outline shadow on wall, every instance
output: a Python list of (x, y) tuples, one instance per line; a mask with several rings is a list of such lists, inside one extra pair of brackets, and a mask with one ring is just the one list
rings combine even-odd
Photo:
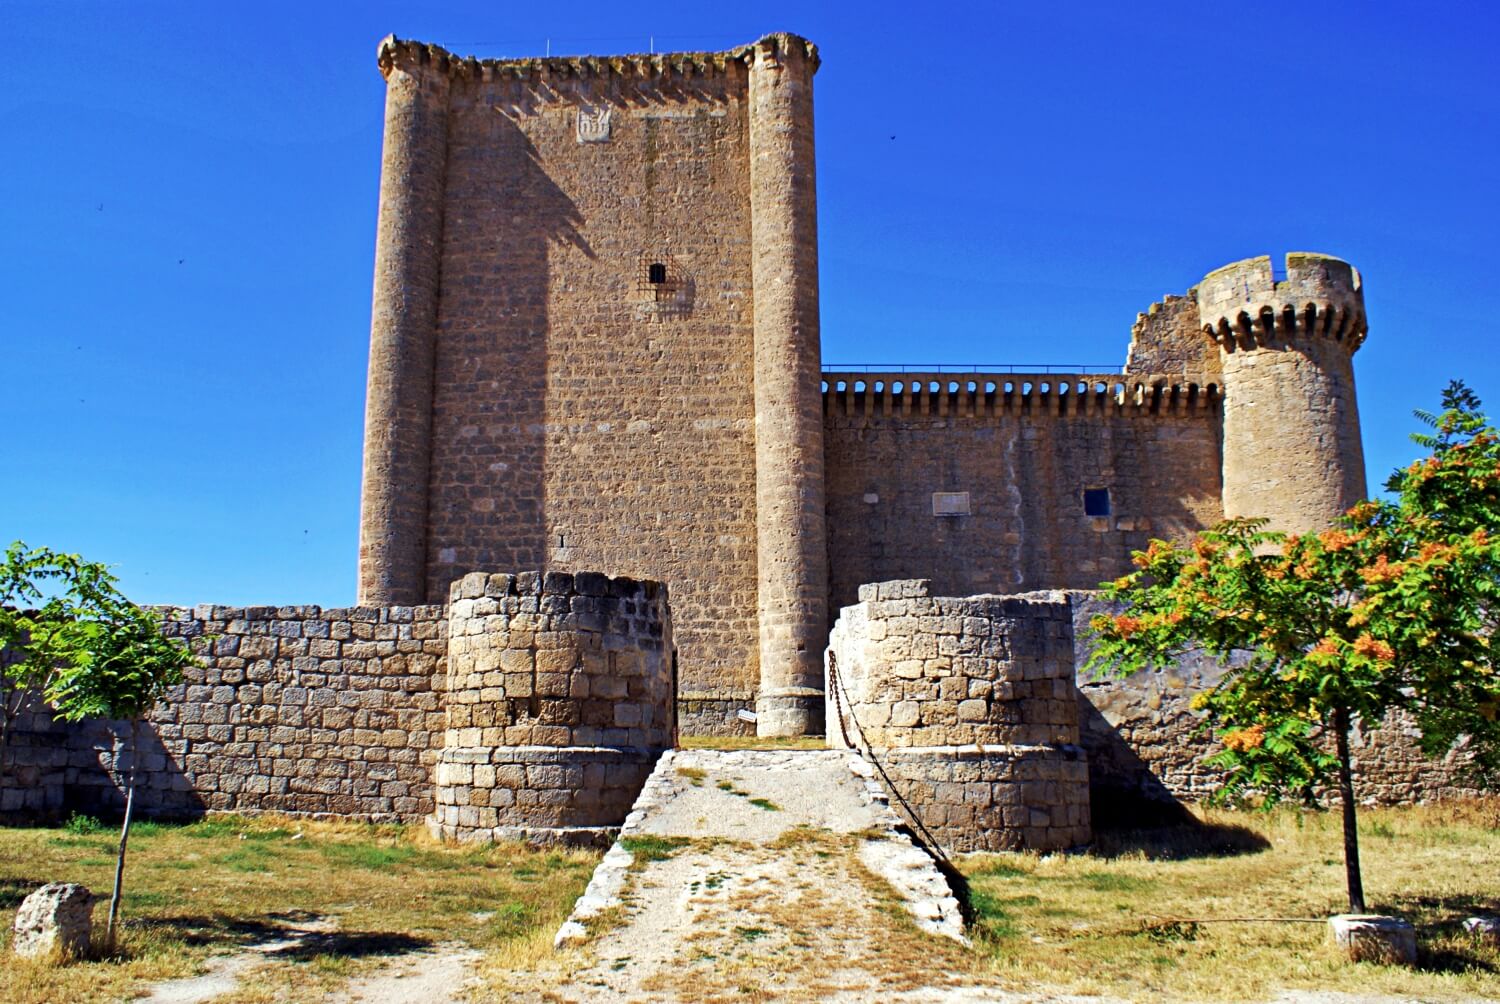
[(551, 539), (545, 518), (546, 413), (552, 248), (558, 246), (596, 257), (581, 233), (585, 221), (576, 205), (548, 174), (537, 149), (520, 122), (535, 112), (532, 102), (514, 99), (495, 105), (483, 90), (462, 100), (455, 94), (448, 155), (441, 291), (435, 354), (427, 558), (427, 601), (444, 602), (450, 582), (471, 570), (547, 568), (552, 548), (566, 543)]
[(1126, 830), (1195, 824), (1198, 820), (1169, 789), (1117, 730), (1089, 700), (1087, 689), (1080, 687), (1079, 698), (1080, 740), (1088, 755), (1091, 817), (1096, 831), (1108, 829)]
[[(55, 722), (44, 710), (29, 713), (11, 738), (9, 775), (0, 779), (0, 819), (19, 822), (52, 822), (76, 813), (110, 818), (122, 814), (125, 803), (124, 779), (131, 763), (128, 722), (89, 721), (77, 725)], [(135, 805), (142, 817), (174, 819), (201, 817), (208, 808), (185, 771), (182, 740), (174, 742), (171, 749), (161, 738), (154, 724), (147, 722), (139, 729), (138, 761), (140, 768)], [(253, 784), (247, 777), (242, 783)]]
[[(1202, 761), (1213, 747), (1195, 733), (1196, 721), (1190, 717), (1165, 719), (1153, 722), (1129, 721), (1127, 727), (1145, 726), (1151, 738), (1132, 741), (1096, 707), (1092, 697), (1107, 707), (1124, 696), (1128, 704), (1144, 708), (1163, 703), (1162, 691), (1135, 693), (1129, 685), (1114, 680), (1097, 683), (1079, 682), (1080, 741), (1087, 751), (1095, 854), (1107, 857), (1143, 855), (1152, 861), (1243, 854), (1269, 849), (1271, 843), (1248, 827), (1203, 821), (1176, 796), (1156, 771), (1180, 771), (1179, 784), (1203, 774)], [(1150, 763), (1137, 753), (1141, 741), (1155, 743), (1167, 752), (1160, 763)], [(1131, 736), (1142, 734), (1131, 728)]]

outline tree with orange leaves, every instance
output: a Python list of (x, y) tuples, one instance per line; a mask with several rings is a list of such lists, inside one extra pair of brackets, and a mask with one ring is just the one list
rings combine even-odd
[(1265, 520), (1237, 518), (1201, 533), (1185, 546), (1157, 540), (1134, 556), (1136, 571), (1102, 587), (1104, 597), (1120, 604), (1120, 613), (1093, 619), (1096, 646), (1086, 668), (1122, 675), (1171, 662), (1191, 648), (1215, 653), (1228, 667), (1219, 683), (1193, 700), (1224, 748), (1213, 760), (1226, 769), (1219, 800), (1254, 798), (1267, 807), (1291, 796), (1312, 803), (1318, 791), (1336, 787), (1342, 811), (1350, 912), (1364, 913), (1349, 740), (1354, 721), (1378, 722), (1392, 709), (1409, 713), (1421, 730), (1423, 752), (1437, 756), (1463, 740), (1480, 784), (1493, 785), (1500, 773), (1500, 681), (1491, 647), (1500, 610), (1500, 436), (1480, 411), (1479, 399), (1459, 381), (1445, 389), (1441, 415), (1417, 414), (1434, 432), (1412, 437), (1431, 454), (1392, 475), (1385, 486), (1392, 498), (1359, 503), (1322, 534), (1288, 535), (1267, 529)]

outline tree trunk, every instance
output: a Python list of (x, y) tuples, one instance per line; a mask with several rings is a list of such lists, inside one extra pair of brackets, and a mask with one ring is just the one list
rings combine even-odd
[(10, 769), (9, 756), (11, 739), (14, 721), (19, 717), (20, 711), (24, 704), (24, 695), (19, 688), (0, 689), (0, 787), (1, 789)]
[(108, 953), (113, 953), (115, 949), (117, 921), (120, 907), (123, 873), (130, 827), (132, 820), (133, 802), (137, 779), (139, 755), (138, 750), (139, 718), (131, 720), (130, 765), (128, 774), (126, 803), (118, 850), (112, 895), (109, 911), (106, 939)]
[(1350, 717), (1348, 709), (1340, 708), (1334, 711), (1333, 719), (1339, 765), (1339, 790), (1342, 812), (1344, 855), (1349, 906), (1349, 912), (1359, 915), (1366, 912), (1359, 857), (1356, 810), (1349, 743)]

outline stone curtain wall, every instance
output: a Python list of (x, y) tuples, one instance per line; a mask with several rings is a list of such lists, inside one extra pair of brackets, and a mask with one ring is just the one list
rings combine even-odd
[(843, 688), (837, 693), (846, 719), (842, 728), (832, 695), (828, 703), (827, 735), (830, 745), (843, 748), (845, 727), (857, 743), (861, 734), (891, 775), (899, 791), (942, 844), (955, 850), (1060, 849), (1090, 840), (1087, 768), (1078, 740), (1078, 698), (1073, 682), (1073, 639), (1069, 605), (1063, 593), (1039, 593), (1011, 596), (932, 597), (926, 579), (863, 585), (859, 604), (843, 609), (830, 639), (831, 660)]
[[(853, 604), (861, 583), (927, 576), (940, 594), (1012, 593), (1032, 588), (1090, 588), (1130, 570), (1129, 555), (1154, 537), (1179, 538), (1221, 520), (1220, 411), (1215, 384), (1163, 377), (1098, 378), (1036, 375), (828, 374), (824, 396), (831, 609)], [(1082, 495), (1085, 488), (1108, 488), (1111, 512), (1106, 518), (1087, 515)], [(936, 515), (934, 493), (967, 493), (966, 514)]]
[(64, 787), (70, 766), (69, 729), (63, 724), (55, 723), (45, 709), (33, 708), (22, 712), (13, 725), (6, 756), (7, 770), (0, 777), (0, 815), (10, 815), (16, 818), (33, 818), (56, 815), (64, 810)]
[[(1079, 677), (1081, 743), (1087, 751), (1095, 821), (1128, 824), (1151, 820), (1178, 800), (1198, 801), (1208, 797), (1219, 785), (1220, 770), (1206, 761), (1220, 748), (1209, 736), (1197, 732), (1201, 717), (1190, 708), (1191, 697), (1219, 681), (1224, 671), (1212, 657), (1191, 652), (1169, 668), (1142, 672), (1123, 679)], [(1362, 801), (1386, 805), (1478, 796), (1483, 793), (1463, 777), (1464, 751), (1458, 748), (1433, 761), (1421, 754), (1416, 730), (1398, 715), (1375, 726), (1360, 725), (1352, 739), (1356, 794)], [(1093, 614), (1118, 610), (1086, 592), (1070, 592), (1079, 666), (1089, 653), (1088, 623)]]
[[(201, 606), (193, 609), (163, 608), (165, 634), (192, 639), (208, 638), (201, 665), (187, 670), (185, 683), (174, 689), (141, 730), (139, 809), (149, 816), (191, 816), (207, 810), (262, 811), (389, 820), (418, 820), (432, 810), (431, 770), (443, 739), (442, 688), (447, 626), (444, 607), (346, 608)], [(30, 717), (17, 751), (24, 794), (5, 792), (0, 808), (109, 814), (123, 809), (123, 796), (111, 771), (129, 733), (128, 724), (98, 721), (64, 726), (42, 711)]]
[(445, 743), (438, 766), (433, 832), (441, 837), (472, 840), (517, 837), (595, 840), (623, 820), (661, 751), (674, 745), (674, 649), (666, 588), (660, 584), (588, 573), (529, 572), (517, 575), (473, 573), (454, 583), (451, 594)]

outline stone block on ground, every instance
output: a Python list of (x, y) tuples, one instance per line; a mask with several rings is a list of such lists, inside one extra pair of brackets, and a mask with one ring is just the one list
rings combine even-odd
[(1411, 965), (1416, 962), (1417, 953), (1415, 929), (1407, 920), (1390, 916), (1362, 914), (1347, 914), (1330, 917), (1328, 922), (1330, 937), (1347, 952), (1351, 961)]
[(1474, 916), (1464, 920), (1463, 927), (1466, 932), (1477, 939), (1491, 945), (1500, 946), (1500, 918), (1489, 916)]
[(49, 883), (32, 892), (23, 900), (14, 920), (12, 948), (17, 955), (25, 957), (41, 957), (55, 952), (64, 957), (73, 958), (85, 955), (89, 949), (92, 925), (92, 910), (97, 898), (85, 887), (74, 883)]

